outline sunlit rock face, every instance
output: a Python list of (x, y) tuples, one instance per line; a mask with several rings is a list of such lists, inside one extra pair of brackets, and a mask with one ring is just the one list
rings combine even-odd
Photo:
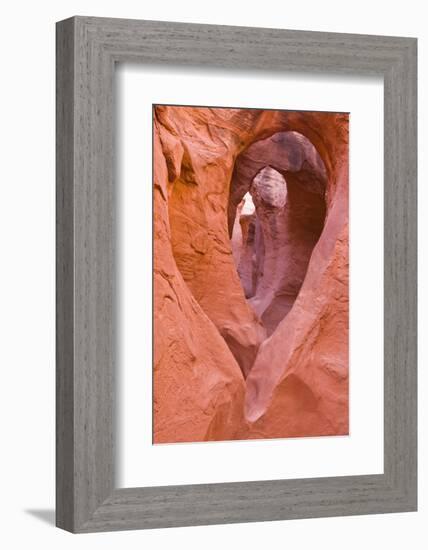
[(159, 106), (155, 108), (154, 141), (154, 443), (168, 442), (347, 434), (348, 428), (348, 115), (332, 113), (222, 109)]

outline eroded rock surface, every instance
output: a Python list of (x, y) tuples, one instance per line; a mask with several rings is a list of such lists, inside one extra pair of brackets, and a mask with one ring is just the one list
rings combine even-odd
[[(155, 344), (154, 367), (154, 442), (165, 442), (339, 434), (347, 433), (348, 425), (348, 116), (343, 114), (157, 106), (155, 110), (154, 135), (154, 240)], [(257, 173), (268, 165), (286, 179), (287, 191), (276, 232), (284, 236), (280, 246), (291, 257), (294, 246), (296, 258), (287, 265), (275, 264), (275, 277), (265, 268), (274, 258), (260, 214), (254, 225), (254, 245), (263, 250), (256, 265), (248, 303), (236, 269), (232, 247), (242, 263), (244, 251), (243, 241), (230, 242), (237, 209)], [(264, 281), (273, 293), (273, 299), (262, 301), (259, 282)], [(293, 296), (293, 306), (287, 310), (287, 296)], [(283, 152), (280, 166), (275, 148)], [(242, 235), (250, 228), (240, 224)]]
[[(303, 282), (312, 251), (321, 233), (325, 216), (325, 202), (326, 174), (324, 165), (312, 144), (295, 132), (285, 132), (255, 143), (240, 155), (236, 162), (230, 192), (229, 215), (235, 212), (233, 204), (247, 189), (255, 205), (256, 213), (251, 219), (251, 226), (248, 235), (242, 233), (242, 256), (238, 265), (238, 270), (246, 296), (270, 336), (291, 309)], [(241, 209), (237, 209), (236, 214), (244, 224), (248, 222)], [(238, 239), (235, 220), (232, 236), (232, 242)], [(268, 165), (261, 168), (267, 159), (274, 167)]]

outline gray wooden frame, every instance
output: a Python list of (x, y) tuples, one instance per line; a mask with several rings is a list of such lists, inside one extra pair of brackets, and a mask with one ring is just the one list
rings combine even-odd
[[(96, 18), (75, 17), (57, 23), (57, 459), (57, 526), (73, 532), (82, 532), (289, 519), (294, 518), (413, 511), (417, 508), (416, 247), (416, 39), (406, 38)], [(113, 97), (114, 65), (124, 61), (200, 66), (257, 71), (333, 71), (338, 73), (383, 75), (384, 80), (385, 218), (384, 407), (384, 474), (375, 475), (184, 486), (115, 489), (114, 483), (114, 375), (115, 353), (114, 301), (115, 277), (115, 219)]]

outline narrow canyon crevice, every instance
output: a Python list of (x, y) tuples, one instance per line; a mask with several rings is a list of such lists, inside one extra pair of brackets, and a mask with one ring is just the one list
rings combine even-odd
[[(326, 181), (325, 168), (313, 145), (301, 135), (294, 132), (286, 132), (277, 134), (251, 146), (238, 157), (231, 183), (229, 212), (230, 218), (236, 211), (236, 217), (233, 223), (231, 236), (234, 259), (247, 300), (262, 322), (269, 337), (291, 309), (302, 285), (312, 251), (322, 231), (326, 210), (324, 198)], [(244, 196), (239, 204), (235, 207), (237, 201), (244, 191)]]
[(154, 442), (197, 441), (348, 433), (347, 302), (348, 191), (347, 187), (348, 123), (347, 114), (156, 106), (154, 126)]

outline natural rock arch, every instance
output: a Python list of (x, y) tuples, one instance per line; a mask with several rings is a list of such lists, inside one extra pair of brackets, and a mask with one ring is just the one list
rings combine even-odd
[[(290, 310), (296, 298), (304, 279), (312, 251), (322, 231), (325, 215), (326, 169), (314, 146), (303, 136), (296, 132), (279, 132), (267, 138), (253, 143), (236, 158), (229, 194), (228, 225), (236, 233), (237, 223), (233, 221), (233, 215), (241, 217), (241, 211), (237, 212), (237, 205), (245, 193), (250, 193), (256, 206), (254, 214), (248, 219), (244, 216), (243, 220), (250, 225), (244, 256), (237, 265), (246, 296), (267, 330), (267, 334), (271, 335), (279, 323)], [(253, 272), (251, 278), (249, 272), (252, 266)], [(248, 266), (249, 260), (254, 265)], [(236, 240), (232, 234), (232, 241)]]
[[(160, 336), (155, 340), (155, 441), (221, 439), (244, 437), (286, 437), (297, 430), (306, 435), (347, 433), (347, 256), (347, 166), (348, 128), (347, 115), (328, 113), (218, 109), (162, 106), (156, 108), (154, 152), (155, 172), (154, 220), (155, 244), (155, 329)], [(284, 131), (294, 131), (303, 135), (313, 143), (323, 161), (326, 172), (326, 216), (323, 231), (313, 251), (304, 282), (292, 310), (268, 339), (263, 328), (246, 300), (233, 262), (228, 227), (229, 192), (236, 157), (255, 142)], [(288, 418), (294, 400), (293, 394), (312, 395), (317, 408), (294, 419), (292, 427)], [(239, 368), (235, 358), (240, 355), (242, 349), (251, 350), (246, 360)], [(186, 210), (179, 223), (171, 213), (178, 213)], [(335, 350), (333, 361), (327, 351)], [(247, 377), (246, 381), (242, 378), (240, 367)]]

